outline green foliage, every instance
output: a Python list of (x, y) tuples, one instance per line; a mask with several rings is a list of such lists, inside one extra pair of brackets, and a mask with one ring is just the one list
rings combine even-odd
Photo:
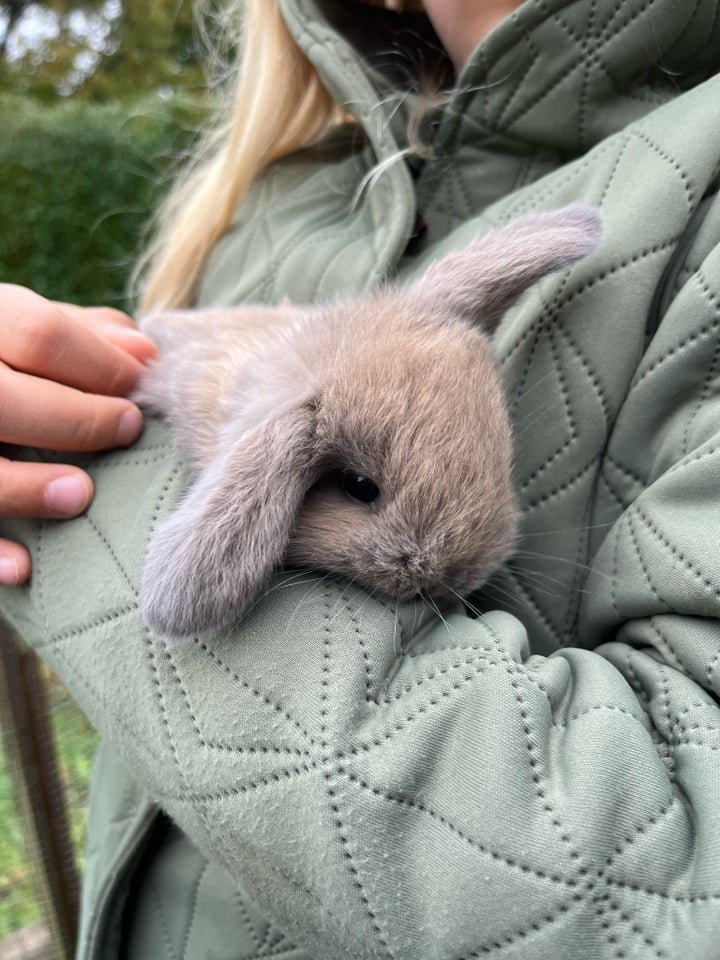
[(85, 864), (85, 845), (88, 814), (88, 792), (91, 769), (98, 742), (98, 735), (66, 689), (46, 667), (46, 675), (51, 725), (56, 746), (59, 772), (64, 791), (70, 831), (78, 867), (83, 872)]
[[(0, 87), (46, 100), (71, 93), (97, 101), (132, 98), (168, 87), (194, 93), (204, 87), (203, 67), (206, 51), (195, 18), (195, 6), (192, 0), (82, 0), (42, 0), (31, 3), (24, 0), (0, 2), (8, 28), (0, 39)], [(23, 39), (23, 26), (39, 20), (46, 24), (47, 32), (33, 40)], [(204, 0), (209, 14), (214, 11), (213, 0)]]
[(3, 136), (0, 140), (0, 281), (22, 284), (49, 298), (86, 305), (105, 304), (121, 307), (125, 304), (127, 278), (138, 251), (142, 230), (177, 160), (203, 119), (203, 109), (188, 101), (149, 99), (131, 106), (115, 104), (95, 105), (73, 100), (46, 107), (25, 98), (0, 97)]
[(0, 941), (9, 934), (38, 918), (40, 911), (39, 906), (35, 900), (30, 877), (30, 872), (26, 861), (22, 833), (14, 804), (12, 782), (6, 767), (6, 760), (0, 748)]
[(122, 14), (113, 23), (102, 55), (95, 70), (77, 91), (95, 99), (127, 97), (149, 92), (167, 84), (191, 93), (205, 88), (203, 65), (205, 52), (194, 23), (193, 3), (189, 0), (122, 0)]

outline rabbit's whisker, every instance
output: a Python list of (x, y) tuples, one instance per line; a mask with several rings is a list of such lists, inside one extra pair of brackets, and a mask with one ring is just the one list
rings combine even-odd
[(445, 617), (444, 617), (437, 604), (427, 592), (421, 591), (419, 595), (440, 620), (444, 626), (450, 639), (452, 639), (452, 633)]
[(600, 523), (591, 525), (585, 525), (576, 527), (556, 528), (549, 528), (544, 530), (527, 532), (523, 532), (521, 536), (523, 540), (530, 537), (552, 536), (553, 535), (568, 533), (582, 533), (597, 529), (608, 528), (614, 525), (614, 521)]
[(565, 564), (573, 568), (581, 569), (596, 576), (602, 577), (612, 581), (612, 576), (592, 565), (585, 564), (581, 562), (564, 557), (547, 554), (540, 552), (521, 550), (517, 550), (514, 555), (515, 557), (539, 560), (546, 560)]
[(396, 597), (394, 608), (393, 642), (393, 651), (397, 657), (398, 656), (402, 655), (402, 644), (398, 642), (399, 614), (398, 608), (399, 602), (399, 597)]
[(292, 575), (278, 583), (274, 583), (259, 595), (243, 613), (243, 617), (247, 616), (263, 601), (269, 596), (279, 590), (296, 585), (302, 578), (302, 572), (297, 574)]
[[(508, 602), (515, 607), (521, 599), (511, 588), (493, 580), (483, 587), (483, 594), (492, 602), (494, 597), (498, 600)], [(481, 615), (481, 611), (472, 605), (466, 598), (464, 601), (470, 610), (476, 615)]]
[(303, 606), (312, 600), (328, 579), (333, 577), (332, 573), (327, 573), (313, 582), (309, 584), (309, 589), (305, 591), (299, 600), (288, 619), (286, 626), (285, 634), (286, 636)]
[(472, 614), (478, 619), (483, 619), (484, 615), (484, 612), (467, 598), (462, 597), (455, 591), (453, 591), (455, 594), (463, 603)]
[(562, 593), (552, 589), (548, 584), (553, 584), (562, 587), (567, 591), (567, 584), (558, 579), (537, 571), (512, 566), (507, 568), (504, 572), (507, 578), (522, 583), (526, 586), (555, 599), (561, 599)]
[(345, 589), (341, 588), (337, 601), (337, 609), (333, 611), (326, 622), (328, 626), (332, 624), (341, 616), (347, 612), (351, 618), (355, 618), (359, 621), (361, 612), (369, 600), (371, 595), (363, 595), (362, 599), (357, 606), (353, 606), (354, 602), (353, 598), (347, 593)]
[(484, 620), (484, 612), (471, 602), (468, 598), (464, 597), (448, 584), (440, 580), (440, 584), (458, 599), (477, 620)]
[(511, 413), (520, 404), (534, 391), (544, 384), (552, 377), (556, 375), (553, 371), (549, 371), (534, 382), (530, 387), (524, 389), (509, 400), (509, 409)]

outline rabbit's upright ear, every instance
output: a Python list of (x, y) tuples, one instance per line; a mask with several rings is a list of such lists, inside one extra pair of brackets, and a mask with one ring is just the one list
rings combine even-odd
[(175, 512), (160, 524), (151, 537), (143, 571), (140, 600), (142, 616), (147, 625), (166, 635), (182, 636), (225, 624), (244, 613), (273, 570), (283, 558), (295, 519), (307, 489), (312, 481), (317, 454), (314, 405), (308, 403), (278, 412), (231, 443), (225, 435), (219, 444), (223, 451), (204, 469)]
[(571, 205), (553, 212), (529, 215), (493, 231), (435, 263), (414, 286), (414, 291), (480, 324), (488, 331), (494, 330), (505, 312), (526, 288), (546, 274), (569, 266), (593, 252), (599, 245), (602, 235), (602, 222), (597, 210), (589, 206)]

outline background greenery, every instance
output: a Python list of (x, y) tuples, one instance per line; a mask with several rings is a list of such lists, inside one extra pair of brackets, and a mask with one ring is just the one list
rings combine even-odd
[[(57, 748), (58, 771), (63, 785), (78, 868), (83, 870), (89, 775), (98, 737), (87, 720), (74, 703), (65, 689), (48, 671), (44, 671), (47, 684), (51, 725)], [(11, 780), (4, 755), (0, 750), (0, 939), (38, 919), (41, 911), (34, 892), (20, 823), (16, 814)]]
[[(0, 83), (6, 88), (51, 102), (68, 95), (97, 100), (123, 100), (163, 88), (198, 91), (203, 88), (208, 25), (214, 22), (217, 5), (213, 0), (90, 0), (0, 0)], [(195, 13), (200, 6), (203, 11), (202, 27)]]
[[(215, 59), (232, 57), (232, 32), (218, 10), (219, 0), (13, 0), (0, 0), (0, 281), (26, 284), (47, 297), (85, 304), (104, 303), (123, 306), (129, 269), (137, 256), (142, 229), (177, 163), (206, 117), (209, 99), (204, 78), (210, 48)], [(243, 0), (231, 0), (230, 6), (240, 10)]]
[[(203, 79), (209, 30), (215, 29), (215, 45), (227, 29), (222, 19), (199, 30), (191, 0), (0, 0), (0, 281), (26, 285), (47, 297), (86, 305), (107, 304), (131, 310), (127, 296), (128, 276), (142, 243), (143, 232), (150, 215), (206, 117), (210, 99)], [(89, 772), (96, 741), (94, 732), (61, 686), (47, 674), (51, 716), (78, 864), (82, 868)], [(16, 815), (9, 772), (0, 748), (0, 939), (36, 919), (40, 913), (31, 884), (21, 825)], [(212, 14), (214, 0), (202, 0), (206, 13)], [(232, 44), (224, 42), (224, 56), (232, 56)]]
[(121, 307), (125, 304), (127, 276), (136, 256), (145, 223), (200, 118), (202, 106), (188, 98), (175, 96), (165, 101), (157, 97), (132, 101), (97, 103), (81, 99), (49, 103), (7, 93), (0, 97), (2, 132), (0, 144), (0, 280), (24, 285), (49, 298), (82, 304), (108, 304)]

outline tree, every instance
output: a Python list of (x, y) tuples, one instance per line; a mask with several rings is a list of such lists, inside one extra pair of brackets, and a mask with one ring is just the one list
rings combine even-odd
[(9, 0), (0, 4), (0, 16), (3, 22), (3, 28), (4, 32), (0, 39), (0, 58), (5, 58), (8, 37), (11, 35), (18, 21), (29, 4), (26, 0)]
[(206, 53), (196, 30), (191, 0), (80, 0), (43, 0), (39, 2), (24, 0), (1, 0), (0, 5), (0, 86), (47, 100), (72, 93), (96, 100), (122, 99), (166, 87), (182, 86), (185, 90), (199, 90), (203, 84), (202, 64)]

